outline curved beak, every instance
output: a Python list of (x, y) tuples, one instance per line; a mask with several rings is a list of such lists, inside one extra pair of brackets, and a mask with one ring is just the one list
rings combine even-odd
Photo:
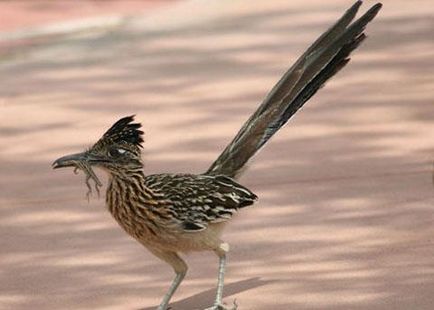
[(79, 162), (88, 161), (89, 159), (87, 152), (81, 152), (83, 153), (79, 153), (68, 155), (61, 157), (54, 161), (52, 165), (53, 169), (63, 168), (68, 167), (75, 167), (77, 162)]
[(85, 151), (85, 152), (68, 155), (61, 157), (54, 161), (52, 165), (53, 169), (63, 168), (68, 167), (76, 167), (78, 162), (85, 162), (89, 164), (90, 165), (94, 165), (100, 163), (109, 162), (107, 161), (110, 161), (103, 157), (94, 155), (90, 152), (89, 151)]

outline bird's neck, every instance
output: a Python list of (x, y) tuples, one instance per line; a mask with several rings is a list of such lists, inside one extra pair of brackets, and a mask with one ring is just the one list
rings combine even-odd
[(145, 175), (142, 167), (137, 167), (137, 169), (128, 169), (118, 170), (109, 174), (109, 179), (106, 198), (112, 197), (116, 197), (117, 202), (119, 203), (124, 201), (126, 196), (139, 195), (141, 191), (146, 191), (145, 184)]
[(109, 211), (115, 219), (125, 231), (137, 239), (142, 241), (146, 239), (153, 238), (157, 235), (157, 228), (151, 223), (144, 224), (140, 222), (143, 218), (152, 218), (152, 204), (155, 200), (155, 193), (146, 186), (145, 177), (142, 169), (135, 171), (126, 171), (122, 173), (111, 174), (106, 195), (106, 204)]
[(112, 180), (122, 180), (123, 182), (127, 182), (145, 178), (143, 168), (144, 167), (139, 165), (134, 167), (130, 167), (127, 169), (117, 169), (109, 170), (109, 179)]

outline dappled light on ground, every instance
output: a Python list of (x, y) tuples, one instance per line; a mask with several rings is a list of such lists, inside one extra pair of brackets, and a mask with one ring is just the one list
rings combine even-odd
[[(30, 309), (154, 309), (172, 279), (172, 271), (123, 233), (104, 208), (104, 198), (93, 197), (88, 204), (82, 174), (74, 175), (72, 171), (52, 171), (50, 163), (61, 155), (82, 150), (92, 144), (118, 118), (135, 113), (145, 129), (146, 172), (204, 172), (277, 80), (301, 52), (340, 15), (349, 3), (337, 1), (299, 1), (258, 1), (247, 7), (239, 1), (224, 2), (222, 11), (210, 13), (207, 4), (196, 2), (198, 12), (205, 12), (196, 23), (188, 21), (183, 10), (172, 12), (170, 23), (159, 17), (152, 27), (136, 22), (113, 30), (74, 34), (0, 54), (0, 149), (0, 200), (1, 234), (0, 308)], [(433, 8), (429, 1), (385, 1), (385, 8), (368, 29), (369, 38), (347, 67), (311, 100), (251, 163), (240, 181), (260, 196), (260, 203), (238, 215), (224, 236), (232, 248), (229, 257), (225, 301), (230, 304), (235, 297), (241, 309), (334, 309), (430, 309), (434, 301), (434, 227), (434, 194), (431, 171), (434, 154), (433, 58), (432, 25)], [(218, 260), (211, 252), (189, 255), (190, 272), (174, 299), (173, 310), (187, 310), (209, 306), (213, 299)], [(179, 19), (178, 27), (170, 26)]]

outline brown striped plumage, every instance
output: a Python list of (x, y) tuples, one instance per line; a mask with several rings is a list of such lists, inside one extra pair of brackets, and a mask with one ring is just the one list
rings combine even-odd
[(214, 227), (230, 219), (235, 212), (240, 208), (253, 204), (257, 197), (250, 191), (228, 177), (186, 174), (158, 174), (145, 176), (141, 170), (132, 173), (118, 174), (111, 177), (107, 191), (106, 200), (109, 210), (113, 216), (123, 228), (145, 246), (168, 250), (185, 252), (199, 250), (215, 250), (222, 242), (216, 237), (203, 242), (193, 242), (199, 233), (207, 230), (210, 225)]
[(253, 204), (257, 198), (251, 191), (236, 182), (233, 178), (237, 177), (247, 162), (303, 105), (329, 79), (349, 62), (349, 55), (365, 39), (364, 28), (376, 16), (382, 5), (377, 3), (360, 18), (352, 22), (362, 2), (358, 0), (333, 26), (317, 39), (286, 73), (217, 159), (204, 174), (165, 174), (145, 175), (141, 156), (142, 132), (138, 123), (134, 123), (132, 116), (122, 118), (113, 125), (94, 146), (85, 152), (62, 157), (55, 161), (54, 168), (73, 167), (83, 170), (86, 175), (86, 184), (91, 192), (90, 179), (94, 180), (97, 191), (101, 183), (91, 167), (96, 166), (108, 172), (109, 180), (106, 196), (107, 207), (120, 226), (155, 255), (170, 264), (177, 275), (157, 310), (166, 310), (171, 298), (187, 272), (187, 266), (179, 253), (207, 250), (214, 251), (220, 258), (217, 292), (213, 310), (226, 309), (221, 305), (222, 300), (225, 260), (229, 246), (220, 239), (221, 232), (224, 225), (233, 215), (239, 209)]

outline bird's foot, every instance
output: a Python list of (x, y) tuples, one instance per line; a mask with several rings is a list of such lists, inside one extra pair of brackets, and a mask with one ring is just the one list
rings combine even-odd
[(207, 310), (237, 310), (238, 306), (238, 303), (237, 305), (236, 300), (233, 301), (233, 306), (229, 308), (224, 306), (223, 304), (217, 304), (209, 308), (204, 309)]

